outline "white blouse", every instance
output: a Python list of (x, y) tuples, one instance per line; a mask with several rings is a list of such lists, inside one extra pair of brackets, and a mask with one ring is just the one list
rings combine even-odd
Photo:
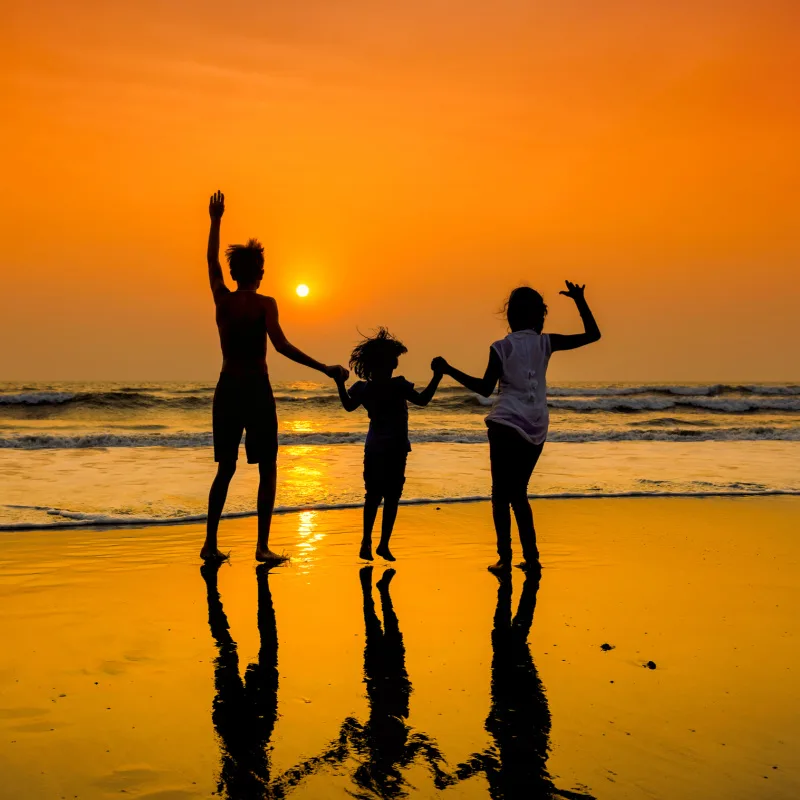
[(511, 426), (519, 432), (522, 437), (533, 444), (539, 445), (546, 441), (549, 422), (549, 413), (547, 405), (546, 370), (552, 352), (549, 334), (539, 334), (530, 329), (514, 332), (491, 345), (502, 362), (502, 373), (499, 383), (499, 395), (485, 421)]

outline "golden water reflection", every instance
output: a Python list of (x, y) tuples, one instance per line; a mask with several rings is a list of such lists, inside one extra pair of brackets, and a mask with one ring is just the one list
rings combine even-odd
[[(287, 493), (292, 499), (292, 505), (315, 504), (325, 497), (325, 483), (329, 477), (323, 469), (324, 465), (319, 459), (315, 448), (302, 448), (290, 447), (285, 449), (286, 453), (290, 458), (287, 463), (282, 466), (283, 473), (281, 482)], [(309, 452), (302, 452), (304, 449)]]
[(324, 539), (324, 533), (318, 530), (316, 519), (319, 513), (315, 511), (304, 511), (299, 513), (298, 518), (298, 536), (297, 549), (300, 556), (299, 560), (301, 574), (307, 573), (309, 567), (314, 560), (314, 554), (317, 549), (318, 543)]
[(289, 432), (294, 433), (313, 433), (319, 429), (319, 424), (309, 420), (298, 419), (300, 420), (285, 420), (283, 424), (284, 428)]

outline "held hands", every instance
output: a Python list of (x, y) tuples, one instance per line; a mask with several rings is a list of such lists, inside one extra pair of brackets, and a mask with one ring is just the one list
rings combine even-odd
[(221, 219), (224, 213), (224, 194), (220, 191), (216, 191), (211, 197), (209, 203), (209, 214), (212, 220), (217, 221)]
[(434, 374), (443, 375), (447, 374), (449, 369), (449, 365), (446, 360), (442, 357), (435, 357), (431, 363), (431, 368)]
[(349, 379), (349, 370), (344, 367), (339, 365), (329, 366), (323, 371), (327, 376), (332, 379), (338, 384), (343, 384)]
[(576, 302), (584, 299), (585, 284), (581, 286), (566, 280), (565, 283), (567, 287), (567, 291), (562, 291), (558, 293), (571, 298)]

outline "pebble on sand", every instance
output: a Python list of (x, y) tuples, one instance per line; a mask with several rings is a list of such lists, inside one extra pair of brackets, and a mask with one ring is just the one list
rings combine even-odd
[(606, 652), (615, 649), (615, 646), (610, 644), (606, 642), (600, 645), (601, 650), (606, 651)]
[(656, 663), (651, 660), (651, 661), (646, 662), (646, 664), (642, 665), (649, 669), (654, 670), (656, 669)]

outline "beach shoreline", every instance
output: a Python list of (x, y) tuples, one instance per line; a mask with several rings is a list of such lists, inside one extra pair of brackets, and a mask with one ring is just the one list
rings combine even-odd
[[(605, 493), (596, 495), (574, 492), (546, 493), (529, 493), (528, 499), (534, 501), (572, 500), (659, 499), (686, 499), (796, 497), (800, 495), (800, 490), (786, 489), (766, 489), (762, 490), (721, 490), (682, 492), (634, 491)], [(92, 521), (84, 519), (63, 520), (46, 525), (31, 523), (13, 523), (0, 526), (0, 532), (33, 532), (45, 530), (59, 530), (67, 528), (105, 530), (120, 528), (132, 529), (181, 525), (190, 525), (205, 522), (207, 514), (199, 514), (183, 518), (158, 520), (135, 518), (129, 520), (119, 517), (111, 521)], [(455, 505), (462, 504), (487, 503), (492, 499), (489, 495), (430, 498), (402, 498), (399, 502), (400, 507)], [(364, 502), (347, 502), (334, 504), (308, 504), (292, 506), (275, 506), (272, 517), (305, 512), (324, 512), (362, 509)], [(257, 510), (223, 512), (221, 520), (257, 518)], [(76, 513), (76, 517), (84, 516)]]
[[(796, 580), (800, 499), (782, 497), (573, 500), (533, 502), (544, 569), (527, 646), (548, 712), (546, 776), (557, 787), (598, 797), (756, 797), (768, 785), (770, 798), (794, 797), (800, 787), (800, 771), (791, 755), (800, 745), (800, 727), (790, 710), (799, 700), (791, 653), (800, 603)], [(0, 557), (0, 593), (7, 646), (0, 658), (0, 764), (6, 777), (0, 797), (106, 797), (201, 798), (217, 791), (224, 743), (213, 721), (217, 651), (210, 633), (206, 589), (199, 571), (203, 525), (5, 532)], [(401, 508), (393, 544), (397, 560), (391, 594), (403, 642), (411, 708), (403, 730), (435, 741), (446, 775), (455, 775), (472, 753), (499, 753), (490, 720), (500, 700), (489, 692), (498, 654), (492, 655), (492, 626), (500, 600), (497, 580), (485, 570), (494, 557), (490, 508), (485, 502)], [(276, 516), (271, 543), (293, 559), (268, 577), (277, 621), (277, 720), (268, 749), (273, 779), (325, 750), (345, 720), (367, 726), (377, 713), (364, 685), (364, 635), (359, 562), (360, 515), (353, 509)], [(219, 571), (219, 591), (242, 674), (259, 652), (254, 519), (223, 520), (219, 545), (233, 556)], [(410, 797), (482, 798), (488, 793), (485, 775), (477, 774), (437, 790), (425, 765), (415, 759), (400, 773)], [(353, 753), (333, 768), (320, 763), (290, 790), (296, 797), (346, 797), (353, 788)], [(524, 574), (513, 570), (513, 608), (520, 602)], [(389, 565), (377, 560), (372, 571), (376, 582)], [(533, 731), (527, 747), (541, 746)]]

